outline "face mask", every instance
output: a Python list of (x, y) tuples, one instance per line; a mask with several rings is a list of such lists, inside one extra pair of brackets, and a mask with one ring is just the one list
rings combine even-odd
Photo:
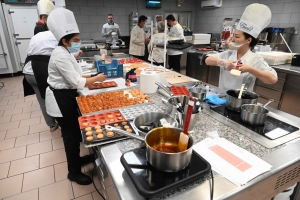
[(81, 45), (80, 41), (79, 43), (73, 42), (71, 42), (71, 47), (67, 47), (70, 52), (70, 53), (74, 53), (80, 50)]
[(234, 42), (230, 42), (229, 45), (229, 49), (232, 50), (238, 50), (242, 45), (243, 47), (244, 43), (243, 44), (239, 44)]

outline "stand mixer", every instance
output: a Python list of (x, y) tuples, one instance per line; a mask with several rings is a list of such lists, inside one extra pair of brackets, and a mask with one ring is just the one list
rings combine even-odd
[(111, 34), (112, 36), (112, 41), (113, 39), (112, 44), (110, 47), (112, 49), (118, 49), (121, 47), (117, 46), (118, 42), (118, 36), (116, 32), (112, 32)]

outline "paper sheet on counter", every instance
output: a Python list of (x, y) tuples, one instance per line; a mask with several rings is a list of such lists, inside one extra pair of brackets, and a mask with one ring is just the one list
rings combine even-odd
[(259, 158), (253, 154), (243, 149), (223, 138), (217, 138), (213, 139), (207, 138), (193, 146), (193, 149), (210, 163), (214, 171), (215, 171), (224, 177), (238, 186), (244, 185), (251, 180), (261, 174), (271, 170), (272, 166), (266, 162)]

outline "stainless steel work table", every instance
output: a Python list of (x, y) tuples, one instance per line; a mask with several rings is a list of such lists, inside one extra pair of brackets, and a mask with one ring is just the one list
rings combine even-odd
[[(245, 134), (238, 133), (243, 129), (238, 125), (231, 125), (227, 118), (223, 117), (216, 120), (209, 109), (205, 109), (199, 116), (198, 121), (192, 134), (195, 142), (199, 142), (205, 138), (207, 132), (217, 130), (220, 136), (223, 137), (237, 145), (258, 156), (272, 165), (272, 170), (254, 179), (242, 187), (238, 187), (218, 174), (214, 173), (214, 199), (270, 199), (288, 187), (300, 181), (300, 140), (296, 139), (285, 144), (272, 148), (267, 148), (257, 143)], [(120, 162), (120, 158), (123, 153), (129, 150), (143, 146), (142, 142), (133, 139), (129, 139), (106, 146), (98, 146), (97, 149), (102, 161), (108, 170), (120, 198), (126, 200), (140, 200), (145, 198), (139, 195), (130, 178)], [(160, 196), (155, 199), (175, 199), (204, 200), (209, 199), (210, 190), (209, 183), (210, 176), (208, 175), (202, 179), (186, 186), (178, 188)], [(296, 124), (300, 127), (300, 118), (295, 117), (277, 110), (271, 109), (271, 112), (276, 114)], [(150, 95), (155, 103), (163, 109), (167, 108), (161, 102), (161, 95), (157, 94)]]

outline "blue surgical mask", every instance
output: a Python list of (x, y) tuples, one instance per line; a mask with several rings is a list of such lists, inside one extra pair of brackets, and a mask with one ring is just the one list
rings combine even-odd
[(74, 42), (71, 42), (71, 47), (67, 47), (70, 52), (71, 53), (75, 53), (80, 50), (81, 45), (80, 41), (79, 43)]

